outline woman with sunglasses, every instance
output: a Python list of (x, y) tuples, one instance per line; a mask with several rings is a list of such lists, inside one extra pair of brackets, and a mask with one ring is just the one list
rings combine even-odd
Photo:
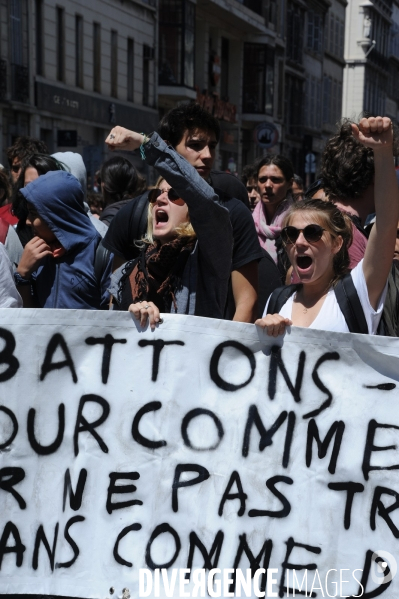
[(154, 132), (150, 137), (116, 126), (105, 140), (110, 149), (134, 150), (140, 148), (141, 157), (165, 178), (160, 181), (158, 189), (151, 190), (149, 197), (147, 231), (139, 257), (129, 262), (120, 269), (122, 276), (113, 282), (111, 290), (118, 309), (131, 311), (143, 327), (148, 320), (152, 329), (160, 320), (160, 312), (165, 312), (222, 318), (226, 301), (231, 267), (233, 237), (228, 210), (218, 203), (218, 198), (214, 191), (188, 162), (170, 147)]
[[(336, 294), (337, 284), (349, 271), (348, 247), (352, 238), (351, 220), (331, 203), (320, 200), (305, 200), (292, 206), (283, 223), (282, 238), (292, 265), (301, 282), (300, 286), (292, 286), (292, 293), (280, 308), (278, 313), (270, 314), (266, 305), (264, 317), (255, 323), (267, 330), (268, 335), (275, 337), (284, 333), (287, 326), (292, 325), (341, 332), (350, 332)], [(363, 311), (369, 334), (375, 334), (382, 314), (386, 291), (387, 280), (392, 261), (399, 213), (399, 194), (393, 160), (393, 145), (392, 124), (389, 118), (376, 117), (361, 120), (359, 125), (352, 125), (352, 133), (361, 143), (373, 149), (375, 174), (374, 183), (376, 215), (376, 224), (371, 233), (364, 258), (351, 272), (351, 278)], [(274, 301), (272, 296), (268, 303)]]

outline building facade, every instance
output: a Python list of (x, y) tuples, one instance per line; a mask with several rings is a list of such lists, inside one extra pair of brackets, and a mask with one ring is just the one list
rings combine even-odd
[(343, 99), (343, 110), (345, 115), (356, 118), (363, 112), (379, 115), (387, 114), (391, 117), (397, 119), (398, 115), (399, 97), (398, 81), (399, 49), (399, 6), (396, 0), (351, 0), (348, 6), (345, 39), (345, 65)]
[[(367, 1), (352, 0), (347, 9), (345, 0), (122, 0), (98, 0), (94, 3), (74, 0), (0, 0), (1, 43), (0, 48), (0, 154), (5, 162), (4, 151), (18, 135), (28, 134), (43, 139), (52, 152), (70, 149), (81, 153), (91, 176), (105, 157), (104, 137), (115, 123), (147, 132), (156, 129), (159, 117), (180, 101), (195, 100), (220, 119), (222, 133), (217, 156), (217, 167), (234, 172), (268, 152), (282, 152), (291, 159), (297, 173), (312, 179), (319, 163), (323, 146), (342, 114), (342, 95), (344, 70), (349, 68), (348, 60), (344, 63), (344, 36), (346, 11), (352, 15), (354, 5), (365, 14)], [(399, 64), (396, 49), (399, 45), (398, 33), (391, 26), (387, 65), (373, 70), (373, 79), (392, 101), (391, 111), (395, 113)], [(363, 24), (362, 34), (367, 33), (366, 42), (351, 41), (366, 62), (376, 61), (381, 44), (364, 58), (372, 34)], [(374, 0), (380, 3), (378, 27), (399, 10), (399, 0)], [(357, 70), (353, 90), (344, 93), (356, 96)], [(372, 18), (370, 28), (378, 26)]]
[[(159, 0), (159, 106), (161, 111), (167, 110), (175, 102), (190, 98), (195, 99), (220, 118), (222, 129), (218, 168), (233, 170), (253, 161), (266, 152), (282, 152), (291, 159), (297, 172), (304, 176), (311, 169), (310, 178), (314, 176), (326, 139), (330, 136), (336, 122), (341, 118), (344, 59), (344, 32), (346, 0), (195, 0)], [(310, 169), (305, 166), (311, 157), (312, 162)]]
[(157, 37), (157, 13), (155, 0), (131, 0), (117, 4), (112, 0), (97, 0), (93, 3), (70, 0), (0, 0), (1, 43), (0, 52), (0, 121), (2, 128), (0, 148), (3, 163), (6, 159), (4, 152), (18, 135), (29, 135), (40, 138), (46, 142), (51, 152), (72, 150), (82, 154), (91, 176), (105, 158), (104, 140), (111, 127), (118, 123), (134, 129), (150, 131), (155, 129), (158, 121), (157, 100), (157, 75), (154, 64), (155, 41)]

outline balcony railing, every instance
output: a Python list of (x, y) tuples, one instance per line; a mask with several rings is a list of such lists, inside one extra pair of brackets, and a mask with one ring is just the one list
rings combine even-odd
[(238, 2), (251, 10), (256, 13), (262, 16), (262, 0), (237, 0)]
[(28, 67), (13, 64), (11, 65), (12, 73), (12, 99), (21, 102), (25, 103), (29, 101), (29, 72)]
[(4, 100), (6, 99), (7, 91), (7, 64), (6, 60), (2, 59), (0, 59), (0, 100)]

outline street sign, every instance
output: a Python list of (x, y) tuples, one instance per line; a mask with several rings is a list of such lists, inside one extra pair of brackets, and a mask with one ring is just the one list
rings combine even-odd
[(255, 143), (263, 149), (267, 149), (272, 147), (276, 145), (279, 139), (279, 134), (278, 130), (274, 124), (267, 122), (263, 122), (256, 126), (254, 130), (254, 137)]
[(305, 173), (309, 174), (312, 173), (316, 173), (316, 158), (314, 154), (312, 153), (308, 153), (305, 158)]

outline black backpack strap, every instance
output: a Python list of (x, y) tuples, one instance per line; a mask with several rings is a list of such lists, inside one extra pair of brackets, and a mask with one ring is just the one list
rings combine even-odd
[(109, 261), (111, 252), (106, 248), (102, 244), (101, 238), (96, 250), (94, 265), (94, 271), (95, 277), (99, 287), (101, 283), (102, 276), (106, 269)]
[(299, 284), (293, 284), (280, 287), (274, 290), (270, 296), (267, 310), (267, 314), (274, 314), (279, 313), (282, 307), (293, 293), (299, 289), (301, 285)]
[(357, 292), (350, 274), (348, 274), (340, 280), (334, 288), (335, 295), (340, 308), (344, 316), (345, 320), (350, 332), (353, 333), (367, 334), (369, 333), (367, 324), (363, 309)]
[(147, 227), (148, 209), (148, 196), (149, 192), (146, 192), (140, 196), (135, 203), (134, 210), (131, 220), (133, 222), (132, 237), (132, 241), (141, 240), (144, 235), (145, 235)]

